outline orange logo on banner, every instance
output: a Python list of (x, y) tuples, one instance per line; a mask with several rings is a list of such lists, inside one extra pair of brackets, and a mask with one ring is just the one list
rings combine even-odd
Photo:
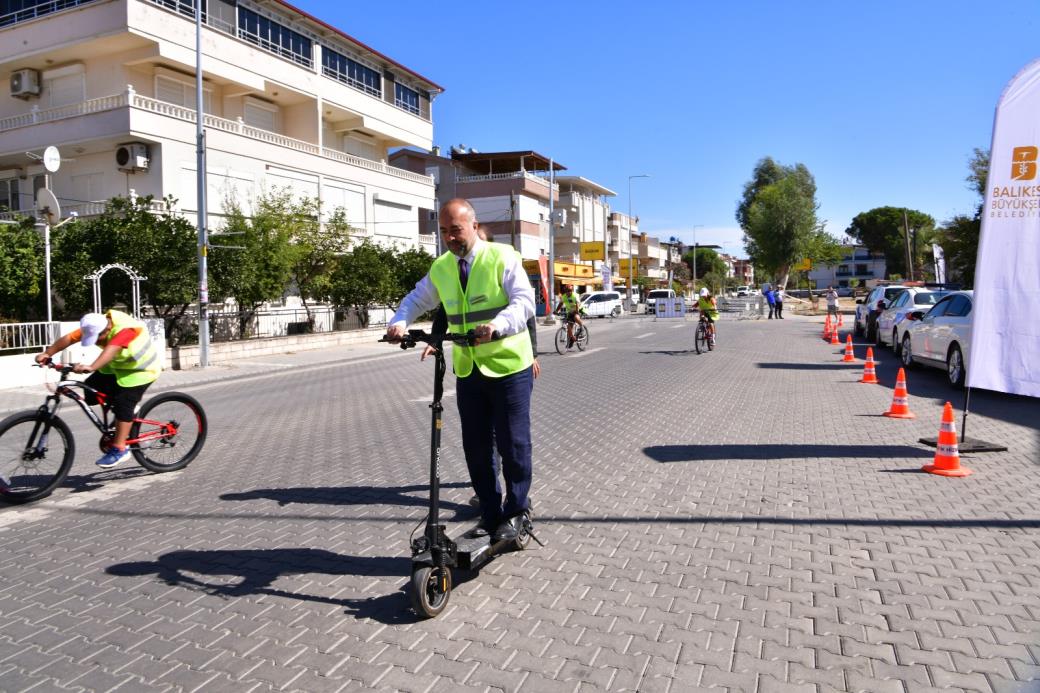
[(1036, 178), (1037, 174), (1037, 161), (1040, 150), (1035, 146), (1014, 147), (1013, 152), (1012, 170), (1011, 175), (1012, 180), (1032, 180)]

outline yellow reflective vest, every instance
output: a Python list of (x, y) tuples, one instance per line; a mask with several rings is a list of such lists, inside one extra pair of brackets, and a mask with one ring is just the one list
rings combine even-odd
[[(488, 323), (509, 304), (509, 298), (502, 285), (502, 277), (509, 254), (517, 253), (512, 247), (504, 244), (489, 242), (481, 245), (468, 272), (467, 289), (462, 290), (457, 257), (448, 251), (436, 259), (430, 269), (429, 276), (435, 287), (444, 306), (450, 333), (464, 334), (480, 325)], [(453, 348), (453, 366), (457, 377), (467, 377), (472, 373), (474, 363), (483, 375), (490, 377), (501, 377), (521, 371), (533, 364), (533, 353), (529, 335), (524, 331), (504, 338), (470, 347), (456, 344)]]
[(118, 310), (110, 310), (105, 314), (112, 320), (113, 326), (108, 335), (109, 341), (124, 329), (139, 329), (138, 334), (130, 344), (122, 349), (114, 359), (99, 369), (99, 372), (114, 375), (119, 386), (128, 388), (155, 382), (161, 371), (159, 356), (145, 324), (129, 315)]

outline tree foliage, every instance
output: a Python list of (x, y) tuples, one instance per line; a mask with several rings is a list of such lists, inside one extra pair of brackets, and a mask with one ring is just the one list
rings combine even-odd
[[(690, 271), (691, 275), (695, 280), (702, 277), (707, 273), (712, 272), (724, 276), (727, 274), (728, 268), (726, 264), (714, 249), (697, 247), (694, 251), (692, 248), (682, 256)], [(693, 262), (696, 257), (696, 263)]]
[(914, 270), (920, 270), (921, 249), (927, 247), (934, 234), (935, 220), (927, 214), (916, 210), (888, 206), (875, 208), (857, 215), (846, 230), (847, 234), (872, 252), (885, 254), (887, 273), (908, 276), (906, 253), (906, 226), (910, 229), (912, 246), (916, 234), (916, 251), (914, 255), (917, 259), (918, 265)]
[(808, 245), (819, 228), (816, 213), (818, 206), (815, 198), (816, 188), (813, 176), (803, 164), (784, 166), (766, 156), (756, 165), (751, 178), (745, 185), (743, 195), (736, 212), (736, 217), (744, 232), (745, 249), (756, 268), (776, 275), (779, 284), (786, 284), (791, 265), (807, 256)]
[(974, 216), (956, 215), (943, 223), (942, 227), (937, 230), (935, 240), (943, 249), (949, 273), (967, 288), (973, 286), (980, 237), (984, 198), (990, 160), (990, 151), (976, 148), (968, 162), (969, 174), (966, 178), (969, 187), (977, 192), (979, 197)]
[(23, 218), (20, 224), (0, 225), (0, 318), (15, 319), (22, 322), (45, 319), (46, 313), (44, 290), (45, 279), (43, 239), (34, 228), (31, 219)]
[(340, 306), (353, 308), (357, 313), (363, 325), (367, 326), (369, 305), (389, 305), (399, 290), (397, 279), (393, 270), (395, 250), (377, 244), (368, 239), (365, 239), (341, 257), (333, 274), (331, 288), (331, 297), (334, 303)]
[[(121, 197), (112, 198), (101, 215), (88, 220), (69, 223), (52, 235), (52, 280), (56, 293), (60, 295), (63, 316), (72, 319), (93, 309), (92, 284), (85, 277), (105, 265), (117, 263), (128, 266), (147, 279), (140, 284), (141, 305), (151, 307), (156, 317), (172, 320), (184, 312), (197, 297), (197, 235), (194, 225), (173, 212), (174, 199), (167, 197), (160, 212), (152, 210), (152, 196), (131, 198)], [(112, 271), (103, 276), (101, 286), (101, 301), (103, 309), (118, 305), (132, 307), (132, 284), (124, 272)]]
[(396, 307), (400, 302), (428, 272), (434, 259), (428, 252), (421, 248), (412, 248), (401, 252), (394, 251), (393, 265), (392, 269), (394, 273), (394, 285), (390, 294), (388, 302), (392, 306)]

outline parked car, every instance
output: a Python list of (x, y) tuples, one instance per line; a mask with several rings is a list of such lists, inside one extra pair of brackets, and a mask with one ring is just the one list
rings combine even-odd
[(749, 286), (737, 286), (736, 289), (736, 297), (745, 297), (750, 295), (750, 290), (751, 290)]
[(865, 299), (857, 299), (853, 330), (855, 336), (866, 335), (867, 341), (876, 341), (877, 318), (881, 310), (878, 305), (880, 301), (884, 301), (884, 308), (903, 291), (907, 288), (904, 284), (886, 284), (874, 287)]
[(606, 317), (610, 315), (617, 317), (623, 313), (623, 298), (621, 293), (617, 291), (593, 291), (583, 295), (580, 300), (580, 304), (584, 308), (587, 315), (593, 317)]
[(839, 297), (849, 297), (853, 296), (854, 290), (850, 287), (836, 287), (836, 292)]
[(901, 339), (900, 355), (903, 365), (908, 368), (918, 364), (939, 368), (945, 368), (951, 384), (959, 388), (964, 385), (969, 354), (972, 328), (973, 290), (952, 292), (942, 298), (928, 311), (912, 311), (907, 314), (909, 321)]
[(880, 314), (877, 319), (876, 342), (878, 346), (890, 345), (897, 356), (900, 349), (902, 334), (908, 322), (905, 318), (908, 313), (915, 310), (927, 311), (944, 296), (951, 292), (944, 290), (934, 290), (918, 287), (908, 287), (896, 297), (890, 303)]
[(653, 289), (647, 295), (647, 313), (651, 314), (655, 313), (655, 306), (657, 299), (666, 298), (674, 298), (675, 294), (674, 290), (668, 289)]

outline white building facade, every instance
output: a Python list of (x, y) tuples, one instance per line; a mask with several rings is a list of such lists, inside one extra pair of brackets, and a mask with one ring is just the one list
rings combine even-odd
[[(433, 178), (388, 165), (387, 148), (409, 145), (428, 149), (432, 140), (432, 99), (442, 88), (344, 33), (278, 0), (264, 2), (209, 0), (204, 6), (202, 60), (207, 161), (207, 208), (210, 228), (219, 229), (226, 199), (232, 200), (248, 213), (258, 194), (288, 188), (294, 195), (320, 199), (324, 215), (344, 207), (348, 221), (365, 236), (404, 247), (420, 244), (433, 251), (435, 239), (419, 232), (419, 209), (433, 207)], [(0, 97), (0, 204), (12, 210), (32, 210), (36, 190), (45, 185), (56, 194), (64, 209), (95, 215), (112, 196), (129, 194), (176, 197), (178, 210), (194, 222), (198, 206), (196, 189), (195, 32), (193, 0), (8, 0), (0, 17), (0, 73), (7, 77), (7, 87)], [(64, 160), (59, 171), (48, 175), (41, 162), (25, 155), (58, 146)]]

